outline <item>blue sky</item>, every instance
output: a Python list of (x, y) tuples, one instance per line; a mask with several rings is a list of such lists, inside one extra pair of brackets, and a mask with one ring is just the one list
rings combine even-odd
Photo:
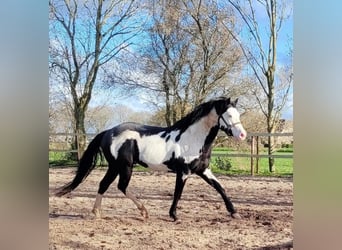
[[(289, 54), (289, 46), (293, 49), (293, 16), (291, 13), (290, 17), (283, 22), (281, 31), (280, 31), (278, 39), (278, 50), (277, 52), (278, 66), (280, 65), (287, 64), (289, 59), (288, 52)], [(130, 95), (129, 97), (121, 98), (113, 98), (112, 105), (119, 104), (123, 104), (137, 111), (149, 109), (149, 107), (139, 95), (138, 93), (135, 95)], [(283, 111), (282, 117), (286, 119), (293, 119), (292, 90), (291, 90), (288, 108)], [(262, 23), (265, 22), (266, 16), (264, 12), (260, 8), (256, 8), (259, 21), (260, 27), (263, 27)], [(143, 33), (140, 37), (136, 37), (134, 40), (139, 42), (146, 41), (146, 36), (145, 38)], [(286, 2), (291, 6), (293, 2), (290, 0)], [(95, 99), (94, 104), (98, 102)]]
[[(286, 17), (281, 24), (281, 28), (278, 35), (277, 44), (277, 67), (279, 68), (285, 65), (290, 65), (292, 58), (289, 56), (290, 52), (293, 52), (293, 0), (288, 0), (284, 2), (286, 7), (285, 9)], [(263, 6), (255, 1), (257, 3), (254, 5), (255, 9), (255, 15), (259, 29), (261, 38), (261, 42), (263, 43), (264, 51), (268, 51), (267, 50), (269, 35), (267, 31), (269, 19), (265, 10)], [(289, 119), (293, 120), (293, 85), (290, 90), (287, 107), (283, 109), (282, 118)], [(240, 37), (244, 43), (247, 41), (248, 45), (251, 38), (247, 29), (242, 29), (242, 34)]]
[[(283, 21), (281, 29), (279, 33), (277, 45), (277, 66), (287, 65), (291, 59), (289, 56), (290, 49), (293, 49), (293, 1), (291, 0), (286, 1), (289, 16)], [(291, 87), (287, 108), (283, 110), (282, 118), (293, 120), (293, 87)], [(267, 22), (268, 18), (264, 9), (256, 7), (256, 14), (258, 21), (259, 27), (264, 28), (263, 23)], [(135, 109), (138, 107), (144, 109), (144, 104), (140, 101), (138, 97), (133, 97), (126, 99), (128, 100), (123, 101), (126, 105), (130, 106)], [(266, 42), (269, 36), (266, 35), (261, 39)]]

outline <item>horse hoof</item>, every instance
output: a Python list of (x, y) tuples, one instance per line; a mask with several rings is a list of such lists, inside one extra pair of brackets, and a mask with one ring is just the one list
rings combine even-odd
[(101, 217), (101, 213), (100, 209), (93, 209), (92, 212), (95, 216), (96, 219), (100, 219)]
[(145, 218), (144, 219), (150, 218), (149, 217), (148, 213), (146, 209), (142, 204), (140, 208), (139, 207), (141, 215)]
[(174, 221), (176, 225), (177, 224), (181, 224), (182, 222), (182, 220), (178, 219)]
[(140, 212), (142, 213), (141, 214), (144, 218), (145, 219), (149, 218), (148, 212), (145, 210)]
[(242, 218), (239, 213), (234, 213), (230, 215), (233, 217), (231, 218), (237, 219), (241, 219)]
[(175, 216), (170, 216), (173, 220), (173, 222), (177, 222), (178, 220), (179, 219)]

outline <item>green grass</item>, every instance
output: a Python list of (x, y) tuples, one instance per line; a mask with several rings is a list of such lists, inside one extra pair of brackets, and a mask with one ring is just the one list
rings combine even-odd
[[(244, 157), (234, 157), (229, 158), (229, 156), (221, 157), (226, 159), (227, 165), (230, 164), (231, 166), (229, 170), (220, 168), (215, 164), (213, 163), (217, 157), (212, 157), (211, 163), (211, 168), (214, 173), (218, 173), (228, 175), (250, 175), (251, 169), (250, 158)], [(293, 159), (284, 158), (275, 158), (275, 169), (273, 173), (269, 172), (268, 162), (268, 158), (260, 158), (258, 165), (258, 173), (255, 173), (255, 175), (262, 176), (289, 176), (293, 175)], [(254, 172), (256, 168), (256, 160), (254, 160)]]
[(55, 152), (49, 151), (49, 166), (52, 167), (70, 166), (77, 165), (77, 161), (73, 160), (70, 160), (68, 156), (68, 153), (64, 152)]
[[(214, 173), (229, 175), (251, 175), (251, 165), (249, 157), (229, 157), (229, 154), (245, 153), (249, 153), (251, 151), (242, 152), (238, 152), (231, 150), (227, 148), (215, 148), (212, 153), (216, 155), (219, 154), (223, 156), (213, 156), (211, 160), (211, 168)], [(281, 176), (285, 177), (293, 175), (293, 158), (275, 158), (275, 168), (273, 173), (269, 172), (268, 162), (268, 158), (259, 158), (258, 166), (258, 173), (255, 173), (256, 176)], [(278, 150), (275, 154), (278, 155), (290, 155), (294, 152), (292, 148), (286, 148)], [(231, 167), (228, 169), (217, 166), (217, 158), (221, 158), (220, 162)], [(267, 154), (266, 150), (262, 150), (259, 154)], [(256, 160), (254, 157), (254, 172), (256, 168)]]
[[(229, 154), (244, 153), (249, 153), (250, 151), (241, 152), (237, 152), (227, 148), (214, 148), (212, 154), (220, 154), (220, 156), (212, 156), (210, 165), (213, 172), (218, 174), (229, 175), (250, 175), (250, 157), (229, 157)], [(254, 174), (257, 176), (276, 176), (287, 177), (293, 175), (293, 158), (275, 158), (275, 169), (273, 173), (270, 173), (268, 169), (268, 158), (260, 158), (259, 161), (259, 172)], [(54, 167), (77, 166), (77, 161), (73, 161), (68, 159), (68, 154), (63, 152), (49, 152), (49, 163), (50, 167)], [(279, 150), (274, 154), (281, 155), (291, 155), (293, 152), (292, 148), (284, 148)], [(148, 171), (147, 169), (141, 166), (134, 167), (134, 171)], [(100, 159), (98, 161), (98, 165), (107, 166), (104, 159), (102, 163)], [(254, 170), (256, 167), (256, 159), (254, 159)], [(264, 150), (259, 154), (268, 154)]]

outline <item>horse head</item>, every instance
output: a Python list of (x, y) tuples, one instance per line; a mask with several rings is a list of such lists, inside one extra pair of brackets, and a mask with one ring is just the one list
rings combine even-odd
[(225, 132), (228, 136), (232, 136), (238, 140), (242, 140), (246, 139), (247, 133), (243, 127), (240, 120), (240, 115), (236, 108), (236, 105), (238, 101), (238, 99), (234, 100), (236, 101), (231, 102), (230, 98), (227, 98), (217, 104), (215, 108), (219, 116), (218, 123), (220, 129)]

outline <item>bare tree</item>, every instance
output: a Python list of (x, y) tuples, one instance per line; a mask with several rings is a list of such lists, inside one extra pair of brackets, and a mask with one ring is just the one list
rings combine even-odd
[[(268, 133), (273, 133), (276, 127), (283, 109), (286, 103), (292, 83), (292, 66), (282, 68), (278, 67), (277, 52), (278, 37), (284, 21), (292, 11), (288, 1), (284, 0), (250, 0), (243, 2), (236, 0), (228, 0), (240, 16), (244, 25), (247, 30), (248, 36), (247, 42), (239, 38), (237, 34), (233, 34), (232, 29), (227, 28), (239, 43), (242, 51), (247, 61), (259, 88), (254, 88), (254, 94), (261, 110), (266, 118), (267, 130)], [(268, 144), (268, 152), (271, 156), (275, 149), (274, 137), (269, 137)], [(266, 21), (261, 23), (257, 20), (260, 12), (266, 13)], [(274, 169), (274, 158), (269, 157), (269, 170), (271, 173)], [(282, 71), (282, 75), (278, 74)]]
[(113, 117), (115, 114), (112, 107), (108, 106), (96, 106), (94, 107), (89, 107), (86, 113), (85, 126), (87, 129), (87, 131), (91, 131), (94, 133), (98, 133), (104, 130), (104, 129), (108, 129), (113, 122)]
[(165, 118), (166, 124), (170, 125), (183, 116), (192, 108), (200, 103), (209, 96), (224, 95), (228, 90), (233, 91), (229, 87), (231, 82), (229, 76), (241, 69), (241, 54), (236, 43), (230, 33), (225, 30), (222, 22), (234, 24), (234, 18), (222, 11), (215, 1), (180, 1), (169, 0), (165, 1), (152, 1), (151, 10), (153, 18), (153, 24), (149, 30), (151, 44), (143, 52), (147, 62), (144, 71), (160, 75), (160, 80), (154, 87), (158, 92), (158, 98), (163, 97)]
[(86, 124), (87, 128), (91, 130), (96, 133), (98, 133), (106, 129), (112, 128), (114, 126), (124, 122), (135, 122), (143, 124), (147, 124), (151, 119), (152, 113), (145, 111), (137, 111), (125, 105), (120, 104), (113, 106), (102, 106), (90, 107), (87, 112)]
[(67, 133), (73, 133), (73, 123), (72, 121), (69, 107), (62, 102), (59, 102), (49, 106), (49, 132), (52, 133), (58, 133), (62, 132)]
[(190, 1), (182, 1), (189, 16), (191, 21), (188, 31), (192, 37), (192, 43), (196, 45), (195, 57), (196, 61), (193, 65), (195, 65), (195, 79), (194, 104), (197, 105), (204, 101), (205, 98), (214, 91), (219, 91), (220, 88), (225, 89), (227, 83), (231, 82), (228, 77), (230, 72), (235, 72), (236, 69), (241, 69), (241, 57), (240, 50), (238, 50), (237, 45), (230, 34), (224, 28), (221, 22), (228, 23), (233, 27), (235, 24), (235, 19), (233, 15), (227, 15), (227, 13), (222, 10), (216, 1), (210, 1), (192, 0)]
[(74, 122), (74, 132), (80, 135), (74, 146), (78, 144), (83, 152), (86, 143), (84, 122), (87, 108), (92, 96), (93, 88), (106, 64), (111, 61), (124, 49), (129, 46), (131, 40), (136, 34), (138, 25), (135, 16), (137, 9), (136, 1), (132, 0), (115, 0), (109, 1), (99, 0), (89, 1), (67, 0), (49, 0), (50, 11), (49, 15), (50, 23), (50, 49), (49, 53), (50, 77), (58, 78), (60, 82), (67, 83), (69, 94), (71, 100)]

